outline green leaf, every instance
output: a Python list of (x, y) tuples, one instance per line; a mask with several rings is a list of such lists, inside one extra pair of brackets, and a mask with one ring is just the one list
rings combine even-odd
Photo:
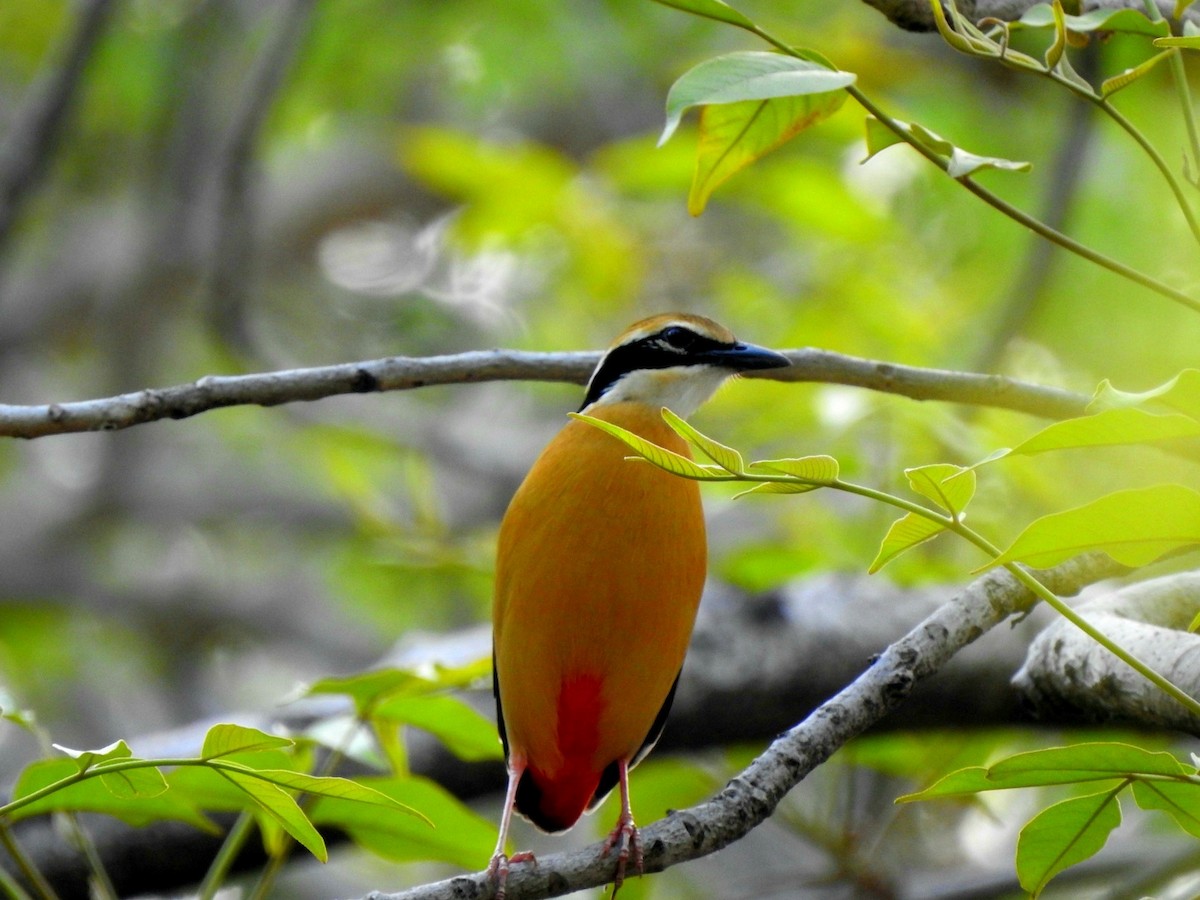
[(1189, 35), (1185, 36), (1170, 36), (1157, 38), (1153, 42), (1155, 46), (1167, 48), (1178, 48), (1194, 50), (1200, 50), (1200, 35)]
[(1194, 783), (1179, 781), (1139, 781), (1134, 782), (1132, 787), (1134, 799), (1140, 807), (1147, 810), (1160, 810), (1168, 813), (1183, 830), (1195, 837), (1200, 837), (1200, 786)]
[(114, 795), (121, 798), (128, 799), (139, 797), (155, 797), (168, 791), (168, 785), (160, 770), (153, 766), (125, 769), (116, 772), (104, 773), (103, 766), (98, 766), (95, 770), (101, 773), (99, 777), (102, 785)]
[(1176, 51), (1168, 49), (1145, 60), (1137, 66), (1126, 69), (1122, 72), (1105, 80), (1101, 85), (1100, 93), (1102, 97), (1108, 97), (1142, 77), (1161, 62), (1172, 55)]
[(364, 777), (359, 782), (384, 794), (407, 807), (421, 810), (433, 823), (433, 829), (409, 815), (330, 797), (319, 798), (311, 808), (312, 821), (322, 826), (333, 826), (345, 831), (358, 846), (391, 861), (438, 860), (476, 870), (485, 866), (497, 837), (495, 826), (472, 811), (437, 784), (421, 778), (378, 778)]
[(328, 855), (324, 840), (293, 798), (281, 788), (274, 784), (228, 766), (222, 766), (218, 771), (221, 776), (246, 794), (259, 810), (277, 824), (289, 835), (308, 850), (322, 862), (327, 862)]
[(1176, 4), (1173, 11), (1173, 18), (1179, 19), (1195, 0), (1176, 0)]
[[(1067, 30), (1078, 33), (1089, 33), (1098, 31), (1127, 33), (1147, 35), (1161, 35), (1169, 33), (1169, 26), (1164, 20), (1152, 21), (1140, 11), (1128, 8), (1116, 9), (1100, 8), (1080, 15), (1065, 15), (1065, 23)], [(1017, 22), (1012, 23), (1012, 28), (1049, 28), (1055, 25), (1054, 13), (1049, 4), (1038, 4), (1028, 9)]]
[(1150, 487), (1118, 491), (1076, 508), (1045, 516), (1032, 522), (991, 565), (1020, 561), (1035, 567), (1049, 567), (1083, 552), (1102, 551), (1121, 564), (1135, 567), (1147, 564), (1174, 550), (1200, 543), (1200, 493), (1180, 485), (1164, 484)]
[(224, 774), (232, 773), (254, 778), (288, 789), (319, 796), (328, 797), (385, 807), (403, 812), (422, 820), (427, 824), (432, 824), (420, 811), (370, 787), (349, 779), (333, 776), (317, 776), (288, 769), (261, 769), (227, 761), (218, 763), (218, 770)]
[[(189, 798), (172, 792), (146, 793), (116, 793), (99, 778), (92, 778), (67, 785), (8, 814), (9, 821), (14, 821), (51, 812), (72, 811), (99, 813), (115, 817), (135, 827), (142, 827), (165, 819), (182, 821), (210, 833), (217, 833), (218, 829)], [(55, 783), (80, 774), (75, 760), (59, 758), (35, 762), (22, 770), (13, 791), (13, 800), (28, 796)], [(143, 771), (157, 773), (156, 769), (150, 768)]]
[[(791, 57), (779, 57), (791, 61), (789, 65), (807, 67), (804, 71), (796, 70), (789, 96), (706, 104), (701, 111), (696, 163), (688, 199), (688, 211), (699, 216), (715, 189), (739, 171), (783, 144), (800, 132), (830, 116), (840, 108), (847, 96), (843, 88), (854, 79), (852, 74), (831, 71), (816, 63)], [(772, 58), (778, 54), (763, 54)]]
[(1064, 12), (1060, 0), (1053, 0), (1052, 7), (1052, 14), (1054, 22), (1054, 39), (1046, 52), (1044, 59), (1047, 69), (1052, 70), (1058, 65), (1067, 45), (1067, 30)]
[(867, 144), (868, 154), (864, 162), (885, 148), (901, 142), (911, 142), (927, 148), (944, 161), (948, 175), (956, 179), (969, 176), (982, 169), (993, 169), (1005, 171), (1027, 171), (1032, 168), (1030, 163), (974, 154), (960, 148), (933, 132), (914, 123), (896, 122), (906, 137), (901, 137), (876, 118), (867, 116)]
[(826, 455), (812, 455), (804, 457), (771, 459), (755, 461), (750, 464), (750, 470), (758, 468), (793, 476), (814, 482), (816, 486), (825, 486), (833, 484), (839, 478), (840, 468), (838, 461), (833, 457)]
[(883, 540), (875, 558), (869, 566), (868, 573), (873, 575), (889, 562), (908, 550), (935, 537), (946, 529), (944, 525), (928, 518), (910, 512), (893, 522)]
[(1123, 787), (1093, 795), (1073, 798), (1055, 804), (1042, 811), (1022, 829), (1018, 842), (1016, 860), (1018, 878), (1023, 888), (1036, 898), (1055, 874), (1092, 856), (1103, 847), (1110, 833), (1120, 824), (1121, 816), (1117, 794)]
[(747, 29), (755, 29), (755, 24), (741, 13), (719, 0), (654, 0), (662, 5), (674, 8), (699, 16), (730, 24)]
[(1088, 406), (1088, 413), (1114, 408), (1153, 405), (1167, 408), (1200, 421), (1200, 369), (1186, 369), (1162, 385), (1144, 392), (1128, 392), (1117, 390), (1106, 378), (1097, 388)]
[(393, 698), (378, 704), (373, 713), (373, 719), (412, 725), (433, 734), (457, 756), (468, 761), (501, 760), (503, 755), (495, 724), (457, 697), (443, 695), (416, 698), (406, 697)]
[(1086, 447), (1152, 443), (1165, 440), (1200, 436), (1200, 421), (1177, 413), (1167, 414), (1154, 414), (1135, 407), (1121, 407), (1102, 410), (1094, 414), (1052, 423), (1011, 449), (1009, 453), (1028, 455), (1055, 450)]
[(212, 759), (239, 753), (253, 752), (293, 746), (294, 742), (289, 739), (275, 735), (268, 734), (257, 729), (235, 724), (219, 724), (210, 728), (206, 734), (201, 753), (203, 759)]
[(652, 443), (616, 425), (601, 419), (576, 413), (568, 413), (570, 417), (584, 422), (598, 428), (622, 441), (642, 458), (670, 473), (697, 480), (724, 480), (729, 476), (717, 466), (704, 466), (696, 463), (686, 457)]
[(910, 486), (915, 492), (929, 499), (950, 513), (956, 516), (962, 512), (974, 495), (976, 487), (976, 475), (973, 469), (965, 468), (949, 464), (931, 464), (904, 470)]
[(661, 411), (662, 417), (674, 431), (698, 449), (724, 470), (732, 474), (742, 474), (744, 470), (743, 458), (737, 450), (722, 444), (703, 434), (674, 412), (664, 407)]
[(59, 744), (52, 744), (53, 748), (65, 754), (74, 760), (80, 772), (86, 771), (98, 762), (132, 758), (132, 752), (123, 740), (119, 740), (103, 748), (96, 750), (75, 750)]
[(695, 107), (836, 92), (854, 82), (854, 74), (830, 69), (815, 62), (778, 53), (751, 51), (727, 54), (703, 62), (688, 71), (672, 85), (666, 100), (666, 122), (659, 140), (659, 146), (665, 143), (676, 131), (686, 111)]
[(1181, 776), (1193, 774), (1194, 770), (1183, 765), (1171, 753), (1146, 750), (1133, 745), (1117, 742), (1096, 742), (1031, 751), (1013, 755), (988, 767), (969, 767), (948, 774), (926, 789), (900, 798), (898, 803), (966, 795), (987, 791), (1093, 782), (1113, 782), (1140, 775)]

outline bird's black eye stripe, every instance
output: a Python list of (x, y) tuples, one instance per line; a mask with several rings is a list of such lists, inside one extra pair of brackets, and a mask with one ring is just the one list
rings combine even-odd
[(638, 370), (667, 368), (691, 363), (702, 364), (702, 359), (689, 360), (690, 357), (700, 356), (707, 351), (726, 348), (728, 344), (699, 334), (683, 326), (669, 326), (660, 332), (615, 348), (608, 353), (592, 377), (581, 409), (596, 401), (625, 374)]

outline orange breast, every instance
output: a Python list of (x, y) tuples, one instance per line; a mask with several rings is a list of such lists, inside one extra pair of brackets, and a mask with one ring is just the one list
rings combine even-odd
[[(496, 663), (510, 752), (520, 755), (551, 786), (559, 779), (572, 794), (585, 794), (575, 815), (582, 811), (603, 769), (618, 759), (629, 759), (641, 746), (682, 664), (705, 577), (706, 551), (704, 524), (697, 485), (644, 463), (624, 460), (628, 452), (620, 442), (579, 421), (571, 421), (545, 450), (514, 497), (500, 530), (493, 619)], [(678, 452), (688, 453), (683, 441), (662, 422), (657, 410), (629, 402), (597, 407), (591, 412)]]

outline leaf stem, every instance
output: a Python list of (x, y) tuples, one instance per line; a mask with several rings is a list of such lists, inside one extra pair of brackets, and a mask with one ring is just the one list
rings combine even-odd
[[(6, 823), (0, 822), (0, 843), (14, 861), (21, 872), (43, 900), (58, 900), (57, 894), (41, 872), (23, 850), (15, 839)], [(21, 890), (21, 895), (28, 896), (25, 892)]]
[(228, 876), (233, 864), (252, 832), (255, 820), (254, 815), (248, 810), (244, 810), (238, 817), (211, 863), (198, 890), (197, 900), (213, 900)]

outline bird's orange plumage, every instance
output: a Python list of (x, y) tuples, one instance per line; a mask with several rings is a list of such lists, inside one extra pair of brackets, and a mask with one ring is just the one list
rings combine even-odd
[[(500, 531), (493, 620), (495, 663), (510, 757), (527, 765), (517, 803), (518, 810), (549, 831), (569, 828), (592, 802), (603, 773), (620, 760), (631, 760), (646, 740), (682, 665), (704, 582), (706, 563), (705, 529), (697, 485), (646, 464), (625, 461), (624, 445), (583, 422), (571, 421), (544, 451), (513, 499)], [(658, 410), (636, 402), (600, 404), (588, 412), (684, 455), (686, 444), (663, 423)]]

